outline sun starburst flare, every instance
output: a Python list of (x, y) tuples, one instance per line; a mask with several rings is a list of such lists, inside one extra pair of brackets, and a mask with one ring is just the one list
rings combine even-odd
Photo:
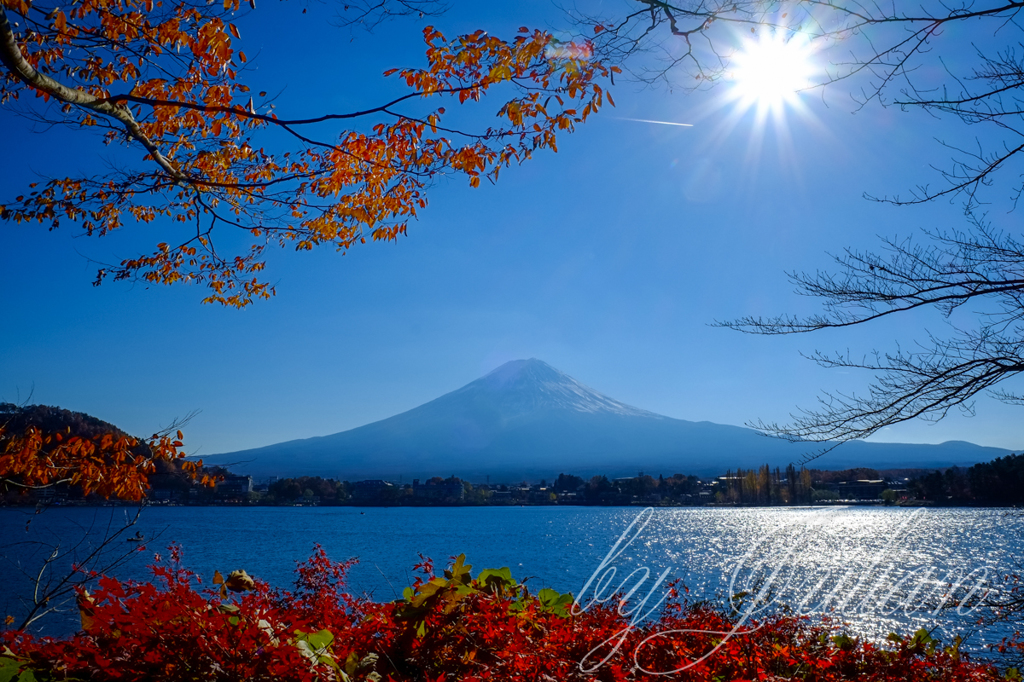
[(813, 86), (816, 69), (813, 58), (813, 51), (807, 40), (800, 34), (786, 36), (775, 33), (766, 33), (757, 37), (744, 40), (739, 50), (732, 56), (730, 76), (732, 83), (731, 97), (743, 110), (755, 106), (763, 113), (780, 113), (788, 106), (799, 106), (799, 93)]

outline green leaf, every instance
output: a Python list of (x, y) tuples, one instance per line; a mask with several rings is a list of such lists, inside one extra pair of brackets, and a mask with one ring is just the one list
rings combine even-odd
[(499, 569), (486, 569), (482, 570), (477, 578), (478, 582), (485, 582), (493, 576), (494, 577), (502, 579), (507, 582), (516, 582), (512, 579), (509, 567), (506, 566)]
[(422, 606), (428, 600), (433, 597), (443, 588), (448, 586), (449, 582), (442, 578), (435, 578), (420, 587), (417, 594), (412, 601), (412, 606)]
[(512, 578), (509, 567), (503, 567), (499, 569), (485, 569), (481, 571), (477, 578), (477, 583), (485, 590), (494, 592), (510, 591), (517, 587), (518, 583)]
[(923, 649), (929, 653), (934, 653), (936, 647), (940, 641), (932, 637), (928, 630), (924, 628), (919, 628), (914, 634), (909, 643), (909, 648), (916, 650)]
[(0, 656), (0, 682), (10, 682), (18, 675), (23, 662), (8, 656)]
[(850, 637), (847, 634), (843, 633), (837, 636), (832, 637), (832, 641), (836, 647), (843, 651), (848, 651), (853, 649), (856, 644), (856, 640)]
[(349, 675), (354, 675), (359, 665), (360, 658), (354, 651), (347, 656), (345, 663), (345, 672)]
[(569, 608), (574, 600), (572, 593), (559, 594), (556, 590), (545, 588), (538, 592), (538, 600), (540, 601), (542, 610), (550, 612), (561, 617), (567, 617), (569, 614)]
[(324, 629), (314, 633), (305, 633), (299, 630), (295, 630), (295, 638), (294, 645), (305, 658), (315, 664), (323, 664), (328, 665), (338, 671), (342, 672), (337, 662), (328, 650), (334, 639), (334, 635), (328, 630)]
[(452, 567), (444, 571), (445, 577), (454, 582), (465, 584), (469, 583), (471, 579), (470, 571), (473, 566), (465, 564), (465, 554), (460, 554), (456, 559)]
[(317, 650), (324, 650), (332, 644), (334, 640), (334, 635), (328, 630), (324, 629), (314, 633), (307, 635), (307, 640), (312, 647)]

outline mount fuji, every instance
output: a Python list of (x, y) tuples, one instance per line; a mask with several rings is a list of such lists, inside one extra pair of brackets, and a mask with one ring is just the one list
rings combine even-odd
[[(509, 482), (552, 478), (559, 473), (618, 476), (644, 473), (716, 475), (735, 467), (751, 468), (765, 464), (782, 467), (821, 447), (817, 444), (793, 443), (765, 437), (748, 428), (670, 418), (621, 403), (584, 385), (538, 359), (510, 361), (474, 382), (404, 413), (340, 433), (292, 441), (204, 458), (208, 464), (226, 463), (239, 473), (285, 476), (314, 475), (351, 480), (377, 478), (410, 480), (438, 475)], [(937, 445), (853, 442), (844, 444), (815, 462), (814, 466), (824, 468), (869, 467), (880, 468), (935, 467), (969, 464), (1009, 454), (1006, 450), (953, 441)]]

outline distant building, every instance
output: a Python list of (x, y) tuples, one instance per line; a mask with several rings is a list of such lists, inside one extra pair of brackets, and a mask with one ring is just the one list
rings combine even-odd
[(828, 487), (839, 495), (840, 499), (853, 500), (876, 500), (880, 498), (881, 493), (886, 487), (885, 480), (858, 480), (854, 481), (846, 481), (840, 482)]
[(218, 495), (229, 497), (239, 497), (247, 495), (253, 491), (253, 481), (251, 476), (228, 476), (216, 484), (216, 491)]
[(355, 482), (353, 486), (352, 496), (353, 502), (376, 502), (386, 494), (395, 489), (394, 484), (382, 480), (376, 479), (374, 480), (366, 480)]
[(454, 477), (444, 480), (434, 478), (421, 485), (419, 479), (413, 480), (413, 494), (414, 498), (444, 501), (463, 501), (465, 497), (465, 489), (462, 481)]

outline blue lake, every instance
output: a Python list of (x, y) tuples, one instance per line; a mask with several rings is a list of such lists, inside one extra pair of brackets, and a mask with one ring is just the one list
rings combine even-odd
[[(947, 642), (956, 634), (966, 635), (971, 649), (1002, 638), (1007, 628), (976, 628), (979, 611), (934, 610), (954, 591), (948, 603), (967, 596), (972, 586), (992, 587), (1003, 572), (1018, 569), (1024, 547), (1024, 517), (1017, 510), (844, 508), (672, 509), (549, 507), (420, 508), (282, 507), (235, 508), (199, 507), (154, 507), (144, 509), (136, 526), (147, 538), (146, 551), (117, 572), (120, 577), (144, 579), (155, 552), (164, 553), (172, 541), (183, 548), (185, 565), (206, 578), (240, 568), (272, 584), (289, 585), (296, 562), (307, 558), (317, 543), (334, 559), (359, 559), (350, 574), (349, 590), (389, 601), (413, 580), (412, 568), (423, 554), (439, 565), (462, 552), (476, 569), (506, 566), (535, 589), (550, 587), (578, 594), (584, 604), (602, 589), (597, 579), (581, 595), (581, 590), (598, 569), (607, 577), (605, 595), (621, 585), (627, 590), (649, 574), (636, 593), (636, 601), (649, 594), (658, 575), (681, 579), (693, 598), (719, 599), (742, 590), (764, 589), (777, 601), (813, 614), (827, 613), (845, 622), (851, 631), (878, 639), (893, 631), (930, 627)], [(124, 522), (126, 508), (51, 508), (40, 514), (20, 509), (0, 509), (1, 605), (6, 613), (18, 613), (18, 602), (54, 545), (61, 545), (56, 567), (79, 559), (111, 528)], [(45, 630), (58, 635), (75, 621), (73, 613), (48, 618)], [(628, 545), (604, 568), (601, 563), (634, 521)]]

